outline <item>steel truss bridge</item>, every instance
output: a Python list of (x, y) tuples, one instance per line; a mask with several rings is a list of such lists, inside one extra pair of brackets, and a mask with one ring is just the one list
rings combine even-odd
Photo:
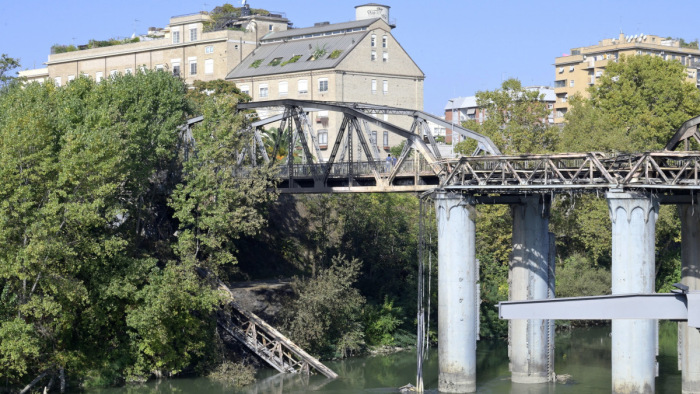
[[(275, 160), (269, 157), (264, 145), (261, 127), (276, 124), (286, 140), (288, 152), (300, 152), (296, 161), (287, 158), (279, 162), (280, 178), (278, 189), (283, 193), (403, 192), (422, 192), (434, 189), (455, 190), (479, 194), (505, 194), (575, 192), (593, 192), (614, 189), (642, 190), (667, 195), (689, 194), (700, 188), (700, 151), (689, 151), (692, 141), (700, 145), (700, 116), (686, 121), (671, 139), (663, 151), (612, 155), (598, 152), (537, 155), (503, 155), (488, 137), (445, 121), (424, 111), (366, 104), (308, 101), (288, 99), (238, 104), (239, 110), (257, 109), (278, 114), (245, 125), (254, 139), (240, 154), (237, 161), (255, 166)], [(454, 130), (463, 137), (475, 140), (478, 146), (472, 155), (456, 159), (442, 157), (429, 123)], [(337, 113), (340, 120), (335, 141), (329, 141), (330, 153), (321, 149), (307, 112), (321, 110)], [(394, 166), (388, 164), (373, 139), (371, 127), (399, 136), (406, 143)], [(378, 114), (402, 115), (411, 120), (409, 130), (377, 118)], [(187, 130), (203, 119), (199, 117), (188, 121)], [(685, 151), (675, 151), (681, 144)]]

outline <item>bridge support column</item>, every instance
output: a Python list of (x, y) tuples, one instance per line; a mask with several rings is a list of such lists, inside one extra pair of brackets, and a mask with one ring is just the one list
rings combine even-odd
[(448, 193), (442, 192), (435, 195), (438, 232), (438, 303), (439, 379), (438, 388), (440, 392), (461, 393), (476, 391), (476, 350), (478, 307), (476, 284), (478, 279), (475, 252), (475, 204), (473, 199), (457, 193)]
[[(681, 283), (688, 286), (690, 291), (700, 291), (700, 208), (696, 200), (694, 205), (688, 204), (679, 205), (679, 213), (681, 221), (681, 258), (682, 262)], [(679, 332), (679, 366), (682, 372), (682, 393), (700, 393), (700, 330), (688, 326), (687, 322), (678, 322)]]
[[(509, 300), (530, 300), (554, 298), (554, 257), (553, 237), (548, 228), (550, 202), (538, 196), (530, 196), (521, 198), (521, 204), (511, 204), (513, 219), (513, 251), (509, 269)], [(530, 319), (528, 320), (510, 320), (509, 325), (509, 350), (511, 378), (514, 383), (543, 383), (551, 381), (553, 373), (554, 320)]]
[[(606, 194), (612, 223), (612, 294), (639, 293), (653, 293), (655, 289), (655, 225), (658, 214), (658, 202), (653, 198), (641, 194), (612, 191)], [(651, 393), (655, 392), (656, 354), (658, 332), (656, 320), (644, 319), (612, 320), (612, 393)]]

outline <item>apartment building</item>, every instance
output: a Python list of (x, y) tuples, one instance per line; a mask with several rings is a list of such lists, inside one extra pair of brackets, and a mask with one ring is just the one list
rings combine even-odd
[(245, 5), (241, 10), (240, 15), (222, 26), (213, 26), (211, 16), (206, 12), (171, 17), (169, 24), (164, 28), (149, 28), (148, 34), (139, 36), (137, 42), (93, 48), (78, 46), (79, 50), (62, 53), (50, 54), (45, 68), (21, 71), (18, 75), (25, 77), (30, 81), (43, 81), (50, 78), (56, 85), (61, 86), (82, 75), (91, 77), (98, 81), (111, 75), (132, 73), (140, 69), (165, 69), (183, 78), (190, 85), (196, 80), (207, 80), (223, 79), (230, 70), (238, 64), (258, 46), (263, 36), (275, 32), (286, 31), (291, 23), (281, 14), (270, 14), (260, 15), (252, 14), (249, 6)]
[[(466, 97), (458, 97), (449, 99), (444, 108), (444, 119), (450, 123), (454, 120), (455, 124), (460, 125), (462, 122), (470, 120), (477, 121), (480, 125), (487, 119), (488, 115), (486, 110), (478, 106), (476, 96), (470, 96)], [(548, 86), (528, 86), (523, 89), (530, 91), (537, 91), (539, 96), (549, 111), (547, 119), (542, 119), (547, 123), (554, 124), (554, 106), (556, 99), (555, 90)], [(445, 139), (448, 144), (452, 144), (452, 129), (445, 129)], [(455, 143), (461, 142), (457, 139)], [(454, 136), (458, 139), (459, 135)]]
[(563, 123), (565, 114), (569, 108), (569, 98), (578, 93), (585, 97), (589, 96), (587, 90), (589, 86), (594, 85), (604, 72), (608, 63), (616, 61), (620, 56), (647, 55), (659, 56), (667, 60), (677, 60), (687, 67), (687, 79), (700, 87), (700, 49), (681, 44), (680, 40), (664, 38), (659, 36), (641, 34), (629, 36), (620, 33), (619, 37), (601, 40), (597, 45), (576, 48), (572, 48), (570, 54), (555, 58), (555, 80), (554, 84), (556, 99), (554, 106), (555, 115), (554, 119), (555, 123)]
[[(240, 89), (246, 92), (256, 101), (267, 101), (287, 98), (294, 99), (339, 102), (357, 102), (423, 110), (423, 84), (425, 75), (391, 33), (395, 25), (389, 20), (389, 7), (376, 4), (368, 4), (355, 7), (357, 20), (332, 24), (328, 22), (317, 23), (312, 27), (276, 32), (263, 38), (260, 46), (247, 57), (227, 75), (226, 79), (235, 82)], [(343, 115), (326, 111), (309, 112), (321, 150), (332, 148)], [(372, 130), (371, 139), (379, 148), (386, 150), (399, 143), (400, 139), (381, 129)], [(377, 115), (379, 119), (391, 122), (408, 129), (413, 120), (401, 115)], [(260, 114), (262, 118), (275, 113), (269, 111)]]

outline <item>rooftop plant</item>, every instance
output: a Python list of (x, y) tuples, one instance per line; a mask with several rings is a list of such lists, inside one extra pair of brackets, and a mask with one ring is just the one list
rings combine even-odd
[(281, 58), (275, 58), (269, 62), (268, 65), (271, 66), (275, 66), (279, 65), (282, 61)]
[(263, 60), (264, 59), (258, 59), (251, 63), (250, 68), (258, 68), (261, 64)]
[(295, 55), (286, 61), (281, 63), (281, 66), (283, 66), (290, 63), (294, 63), (298, 61), (301, 57), (301, 55)]
[(344, 50), (342, 50), (337, 49), (332, 52), (331, 53), (329, 56), (330, 59), (337, 59), (343, 51)]
[(325, 43), (323, 47), (316, 46), (309, 60), (313, 61), (314, 60), (322, 58), (327, 52), (326, 47)]
[[(244, 30), (246, 29), (232, 28), (230, 25), (241, 17), (241, 7), (235, 7), (228, 3), (226, 3), (221, 6), (215, 7), (209, 14), (212, 20), (204, 22), (204, 32), (227, 29), (232, 30)], [(270, 14), (269, 10), (252, 8), (250, 10), (252, 15), (268, 15)]]

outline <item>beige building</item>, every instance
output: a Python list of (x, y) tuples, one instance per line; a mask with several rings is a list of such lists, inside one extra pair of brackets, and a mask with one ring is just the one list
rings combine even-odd
[(148, 34), (139, 37), (139, 42), (79, 50), (49, 55), (46, 68), (21, 71), (19, 75), (33, 81), (53, 80), (55, 84), (61, 86), (81, 75), (88, 76), (98, 81), (111, 75), (130, 73), (143, 68), (152, 69), (164, 69), (182, 77), (189, 85), (195, 80), (207, 80), (223, 79), (230, 70), (238, 64), (256, 48), (262, 37), (273, 32), (286, 31), (290, 22), (281, 15), (250, 15), (250, 9), (246, 5), (240, 16), (225, 26), (204, 29), (211, 20), (210, 16), (205, 12), (172, 17), (167, 27), (160, 29), (150, 28)]
[(569, 108), (569, 100), (574, 94), (579, 93), (585, 97), (589, 96), (587, 90), (589, 86), (594, 85), (603, 73), (608, 63), (616, 61), (623, 54), (627, 56), (638, 55), (650, 55), (662, 57), (666, 60), (677, 60), (687, 67), (687, 79), (700, 87), (700, 50), (682, 46), (679, 40), (665, 38), (657, 36), (640, 34), (632, 36), (626, 36), (621, 33), (618, 38), (604, 39), (596, 45), (576, 48), (571, 48), (571, 54), (555, 58), (555, 87), (556, 101), (554, 105), (555, 123), (563, 123), (565, 114)]
[[(235, 82), (240, 89), (246, 92), (256, 101), (291, 99), (367, 103), (422, 110), (424, 74), (391, 33), (393, 26), (389, 19), (389, 7), (376, 4), (356, 6), (356, 21), (332, 24), (319, 22), (313, 27), (276, 32), (261, 39), (261, 45), (228, 74), (226, 79)], [(331, 149), (342, 120), (342, 114), (315, 111), (310, 114), (321, 150)], [(371, 138), (378, 148), (387, 150), (401, 141), (385, 130), (372, 130)], [(407, 129), (411, 127), (412, 119), (399, 115), (376, 115), (382, 120), (389, 121)], [(261, 113), (262, 118), (274, 113)]]

